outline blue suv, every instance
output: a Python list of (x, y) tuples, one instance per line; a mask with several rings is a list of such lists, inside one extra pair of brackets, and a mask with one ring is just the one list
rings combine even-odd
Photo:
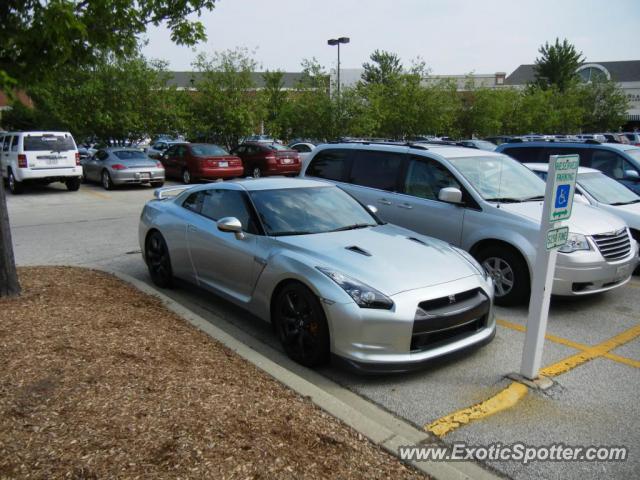
[(640, 195), (640, 147), (623, 144), (603, 144), (596, 142), (577, 143), (563, 142), (543, 142), (518, 142), (501, 144), (496, 151), (508, 155), (522, 163), (548, 163), (550, 155), (580, 154), (580, 166), (593, 168), (601, 171), (608, 176), (618, 181), (636, 193)]

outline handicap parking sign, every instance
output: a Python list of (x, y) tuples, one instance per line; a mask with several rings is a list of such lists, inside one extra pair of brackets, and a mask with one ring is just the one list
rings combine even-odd
[(567, 184), (559, 185), (557, 187), (555, 204), (555, 208), (566, 208), (568, 205), (570, 196), (570, 192), (571, 186)]

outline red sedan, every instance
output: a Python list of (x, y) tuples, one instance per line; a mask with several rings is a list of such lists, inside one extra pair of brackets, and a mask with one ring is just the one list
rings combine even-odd
[(218, 145), (199, 143), (180, 143), (172, 146), (163, 153), (161, 161), (165, 169), (166, 178), (178, 178), (187, 184), (198, 181), (233, 178), (242, 176), (244, 172), (243, 162), (238, 156), (232, 155)]
[(245, 142), (235, 149), (233, 153), (239, 156), (244, 163), (246, 175), (251, 175), (255, 177), (274, 175), (283, 175), (294, 176), (299, 174), (301, 167), (301, 163), (298, 152), (297, 152), (277, 143), (253, 142)]

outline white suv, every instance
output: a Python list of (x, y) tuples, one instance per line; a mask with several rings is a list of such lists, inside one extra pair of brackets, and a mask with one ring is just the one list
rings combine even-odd
[(29, 182), (46, 184), (58, 181), (66, 184), (68, 191), (78, 191), (82, 175), (78, 150), (72, 135), (68, 132), (32, 131), (30, 132), (6, 132), (0, 133), (0, 165), (2, 173), (2, 177), (8, 179), (9, 189), (13, 194), (21, 193), (25, 184)]
[[(300, 175), (331, 180), (366, 205), (374, 205), (382, 219), (426, 235), (433, 236), (469, 251), (484, 267), (493, 278), (496, 288), (496, 303), (505, 305), (523, 303), (529, 298), (532, 266), (534, 262), (546, 183), (521, 164), (503, 154), (462, 147), (426, 144), (393, 144), (344, 143), (319, 146), (306, 160)], [(638, 261), (638, 246), (622, 219), (608, 213), (583, 204), (574, 204), (572, 216), (566, 223), (570, 229), (569, 241), (559, 251), (554, 278), (552, 294), (568, 296), (587, 295), (616, 288), (628, 282)]]

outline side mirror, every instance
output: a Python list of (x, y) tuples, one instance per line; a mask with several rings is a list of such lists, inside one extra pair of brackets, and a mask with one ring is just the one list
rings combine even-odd
[(377, 214), (378, 210), (375, 206), (371, 205), (367, 205), (367, 208), (371, 213), (376, 214)]
[(451, 187), (447, 187), (441, 189), (438, 194), (438, 199), (443, 202), (455, 204), (462, 204), (462, 192), (457, 188)]
[(225, 217), (217, 221), (217, 226), (218, 230), (235, 234), (236, 239), (241, 240), (245, 238), (244, 232), (242, 230), (242, 224), (237, 218), (233, 217)]
[(637, 171), (633, 170), (626, 170), (624, 173), (624, 178), (628, 180), (636, 180), (634, 181), (640, 180), (640, 175)]

